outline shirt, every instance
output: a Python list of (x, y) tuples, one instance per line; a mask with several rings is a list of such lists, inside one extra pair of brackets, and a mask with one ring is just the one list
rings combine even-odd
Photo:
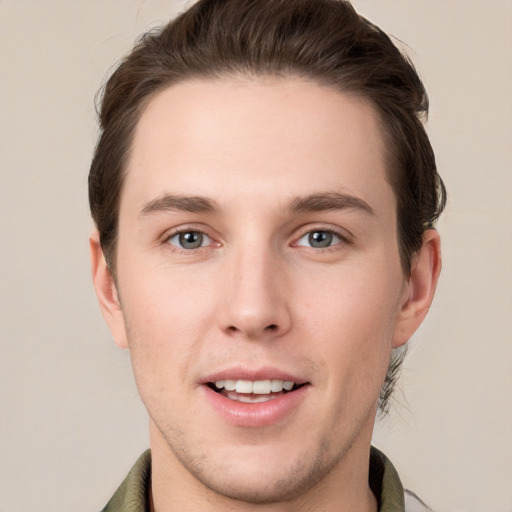
[[(369, 475), (369, 485), (377, 499), (379, 512), (426, 512), (430, 510), (414, 493), (404, 490), (398, 475), (392, 464), (384, 454), (375, 448), (371, 447)], [(137, 461), (121, 485), (106, 506), (101, 512), (150, 512), (149, 500), (151, 481), (151, 455), (149, 449)]]

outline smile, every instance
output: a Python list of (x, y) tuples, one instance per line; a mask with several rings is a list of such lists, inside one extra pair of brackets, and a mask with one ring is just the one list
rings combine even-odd
[(252, 381), (239, 379), (239, 380), (228, 379), (224, 380), (219, 380), (214, 383), (208, 383), (209, 387), (218, 393), (231, 400), (246, 403), (262, 403), (276, 398), (288, 392), (296, 390), (300, 387), (292, 381), (286, 381), (278, 379), (269, 379)]

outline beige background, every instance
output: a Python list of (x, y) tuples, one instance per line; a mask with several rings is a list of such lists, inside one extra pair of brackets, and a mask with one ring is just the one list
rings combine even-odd
[[(88, 512), (101, 509), (147, 442), (145, 412), (138, 399), (126, 353), (115, 348), (98, 310), (89, 277), (87, 239), (91, 226), (87, 209), (86, 184), (89, 162), (96, 135), (93, 97), (107, 70), (130, 47), (135, 36), (181, 8), (181, 0), (0, 0), (0, 248), (0, 512)], [(448, 207), (439, 228), (444, 238), (444, 269), (436, 300), (427, 322), (415, 338), (402, 383), (403, 393), (389, 418), (378, 425), (374, 441), (393, 459), (405, 483), (439, 511), (512, 512), (512, 263), (512, 97), (512, 1), (503, 0), (353, 0), (362, 13), (407, 44), (429, 90), (432, 105), (429, 130), (450, 195)]]

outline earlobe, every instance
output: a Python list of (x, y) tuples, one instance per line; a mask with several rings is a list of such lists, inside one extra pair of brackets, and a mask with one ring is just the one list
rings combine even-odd
[(404, 291), (405, 296), (398, 314), (393, 341), (394, 348), (404, 345), (423, 322), (432, 302), (441, 268), (441, 250), (440, 237), (437, 231), (432, 228), (424, 232), (422, 247), (415, 257), (410, 276)]
[(123, 314), (118, 294), (114, 280), (108, 267), (100, 244), (98, 231), (95, 229), (89, 238), (90, 256), (92, 276), (93, 283), (96, 293), (102, 314), (111, 332), (116, 344), (122, 348), (128, 348), (126, 332)]

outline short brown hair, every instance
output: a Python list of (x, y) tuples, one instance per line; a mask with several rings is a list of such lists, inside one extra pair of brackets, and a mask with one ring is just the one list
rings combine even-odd
[[(410, 273), (413, 255), (421, 248), (424, 228), (433, 224), (444, 208), (446, 197), (444, 185), (437, 172), (434, 153), (422, 123), (428, 112), (428, 96), (411, 62), (398, 49), (384, 32), (357, 13), (349, 2), (344, 0), (200, 0), (162, 29), (144, 34), (132, 51), (120, 64), (104, 86), (99, 115), (101, 132), (92, 163), (89, 178), (89, 198), (92, 215), (100, 234), (100, 242), (111, 272), (115, 275), (115, 254), (120, 198), (135, 127), (145, 106), (156, 93), (173, 84), (194, 78), (208, 79), (242, 74), (253, 75), (295, 76), (363, 97), (370, 101), (378, 112), (388, 153), (389, 179), (397, 199), (398, 242), (402, 267), (406, 276)], [(400, 366), (399, 358), (393, 358), (381, 395), (381, 411), (385, 408)]]

